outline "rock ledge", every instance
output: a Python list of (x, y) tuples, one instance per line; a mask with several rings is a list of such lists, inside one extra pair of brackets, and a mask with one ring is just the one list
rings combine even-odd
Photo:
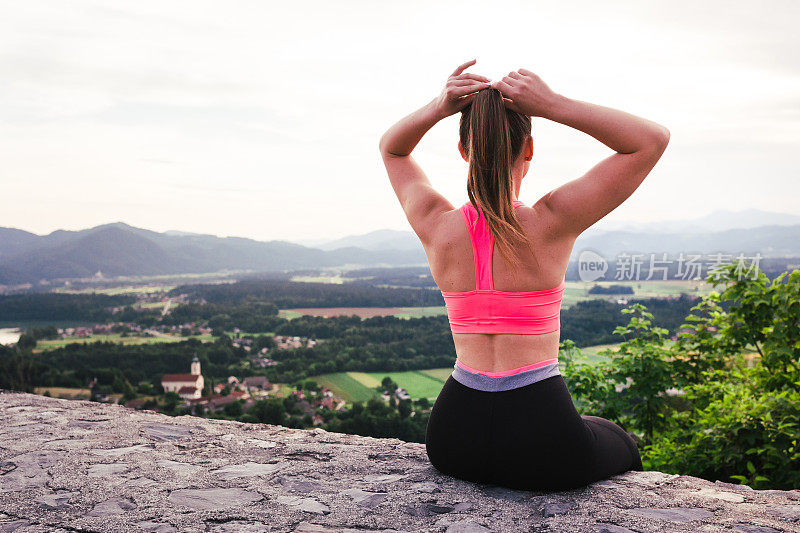
[(575, 491), (545, 494), (470, 483), (439, 474), (429, 463), (422, 444), (308, 430), (210, 420), (186, 416), (178, 418), (106, 404), (56, 399), (0, 390), (0, 532), (89, 531), (237, 531), (350, 532), (389, 531), (485, 532), (489, 531), (626, 532), (736, 531), (750, 533), (800, 531), (800, 491), (758, 491), (730, 484), (656, 472), (629, 472)]

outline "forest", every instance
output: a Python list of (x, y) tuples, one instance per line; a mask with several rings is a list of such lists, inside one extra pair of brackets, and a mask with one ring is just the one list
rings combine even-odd
[[(800, 485), (800, 319), (800, 269), (769, 279), (761, 271), (756, 279), (738, 279), (732, 267), (717, 279), (707, 278), (716, 289), (700, 299), (632, 301), (622, 307), (599, 300), (582, 302), (564, 311), (561, 353), (563, 374), (580, 412), (609, 418), (636, 435), (646, 469), (747, 484), (755, 488), (795, 488)], [(380, 371), (451, 366), (455, 356), (446, 316), (413, 319), (305, 316), (290, 321), (271, 315), (271, 332), (282, 335), (311, 336), (322, 340), (315, 347), (269, 352), (279, 364), (259, 371), (274, 382), (294, 383), (300, 389), (315, 390), (312, 375), (347, 370)], [(30, 345), (0, 348), (0, 388), (30, 390), (35, 386), (82, 386), (95, 377), (104, 389), (129, 395), (157, 391), (162, 373), (183, 371), (191, 353), (197, 353), (209, 378), (224, 377), (234, 368), (241, 377), (253, 371), (240, 366), (248, 354), (224, 333), (208, 344), (192, 338), (182, 342), (125, 346), (112, 343), (73, 344), (33, 356)], [(422, 443), (427, 419), (427, 400), (384, 402), (374, 399), (341, 412), (324, 412), (324, 429), (382, 437), (393, 436)], [(222, 413), (210, 415), (249, 422), (281, 423), (294, 427), (309, 427), (311, 417), (298, 409), (295, 398), (262, 399), (246, 411), (236, 402)], [(581, 358), (580, 343), (597, 344), (598, 334), (619, 345), (602, 353), (606, 359), (588, 365)], [(250, 334), (256, 347), (271, 347), (274, 342), (269, 335)], [(186, 414), (174, 397), (166, 410), (171, 414)], [(209, 317), (222, 327), (230, 314)], [(233, 312), (239, 304), (227, 302), (222, 309)], [(249, 301), (242, 306), (267, 304)], [(37, 335), (53, 334), (42, 330)]]

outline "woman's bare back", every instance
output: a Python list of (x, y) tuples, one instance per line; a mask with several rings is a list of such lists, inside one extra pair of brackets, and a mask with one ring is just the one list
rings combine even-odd
[[(543, 290), (555, 287), (563, 280), (575, 239), (555, 234), (548, 210), (540, 202), (531, 207), (521, 206), (515, 209), (520, 222), (531, 243), (533, 253), (520, 243), (519, 248), (522, 267), (515, 273), (499, 252), (496, 244), (493, 253), (493, 277), (496, 290), (515, 292)], [(559, 330), (545, 334), (522, 335), (514, 334), (453, 334), (458, 359), (470, 367), (492, 372), (505, 371), (552, 358), (557, 356), (560, 334)], [(464, 220), (458, 208), (440, 217), (435, 237), (425, 249), (434, 280), (442, 291), (460, 292), (474, 290), (475, 278), (472, 246)]]

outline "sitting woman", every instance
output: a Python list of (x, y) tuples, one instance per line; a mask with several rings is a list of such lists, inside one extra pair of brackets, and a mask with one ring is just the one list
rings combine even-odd
[[(553, 92), (536, 74), (522, 68), (494, 83), (482, 76), (464, 72), (475, 60), (456, 68), (439, 97), (392, 126), (381, 138), (380, 150), (394, 190), (410, 224), (425, 249), (432, 275), (443, 295), (457, 355), (455, 365), (431, 411), (426, 434), (426, 451), (433, 466), (443, 473), (465, 480), (527, 490), (551, 491), (577, 488), (628, 470), (642, 470), (640, 454), (631, 436), (617, 424), (603, 418), (578, 414), (558, 365), (561, 305), (568, 262), (577, 236), (629, 198), (665, 152), (670, 135), (666, 127), (625, 112), (568, 98)], [(597, 164), (584, 175), (549, 192), (529, 207), (517, 198), (533, 156), (530, 116), (547, 118), (588, 134), (617, 152)], [(469, 201), (457, 208), (435, 190), (411, 154), (423, 135), (441, 119), (461, 112), (458, 151), (468, 164), (467, 189)]]

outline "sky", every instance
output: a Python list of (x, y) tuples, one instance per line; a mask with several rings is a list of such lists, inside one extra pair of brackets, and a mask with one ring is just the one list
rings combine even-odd
[[(382, 229), (411, 230), (384, 170), (378, 149), (379, 137), (396, 121), (434, 99), (455, 67), (475, 57), (474, 71), (494, 80), (522, 67), (535, 72), (558, 94), (634, 113), (664, 125), (671, 131), (670, 146), (639, 190), (605, 219), (641, 221), (696, 218), (718, 210), (760, 209), (800, 215), (800, 65), (795, 56), (800, 47), (800, 2), (771, 1), (768, 8), (744, 1), (598, 2), (591, 1), (455, 2), (305, 1), (32, 1), (3, 1), (0, 36), (0, 225), (45, 234), (56, 229), (81, 229), (116, 221), (156, 231), (174, 230), (267, 240), (330, 239)], [(613, 151), (584, 133), (542, 118), (533, 118), (534, 159), (519, 196), (528, 205), (561, 184), (580, 176)], [(456, 206), (466, 202), (466, 165), (457, 153), (457, 114), (433, 126), (413, 153), (434, 186)]]

